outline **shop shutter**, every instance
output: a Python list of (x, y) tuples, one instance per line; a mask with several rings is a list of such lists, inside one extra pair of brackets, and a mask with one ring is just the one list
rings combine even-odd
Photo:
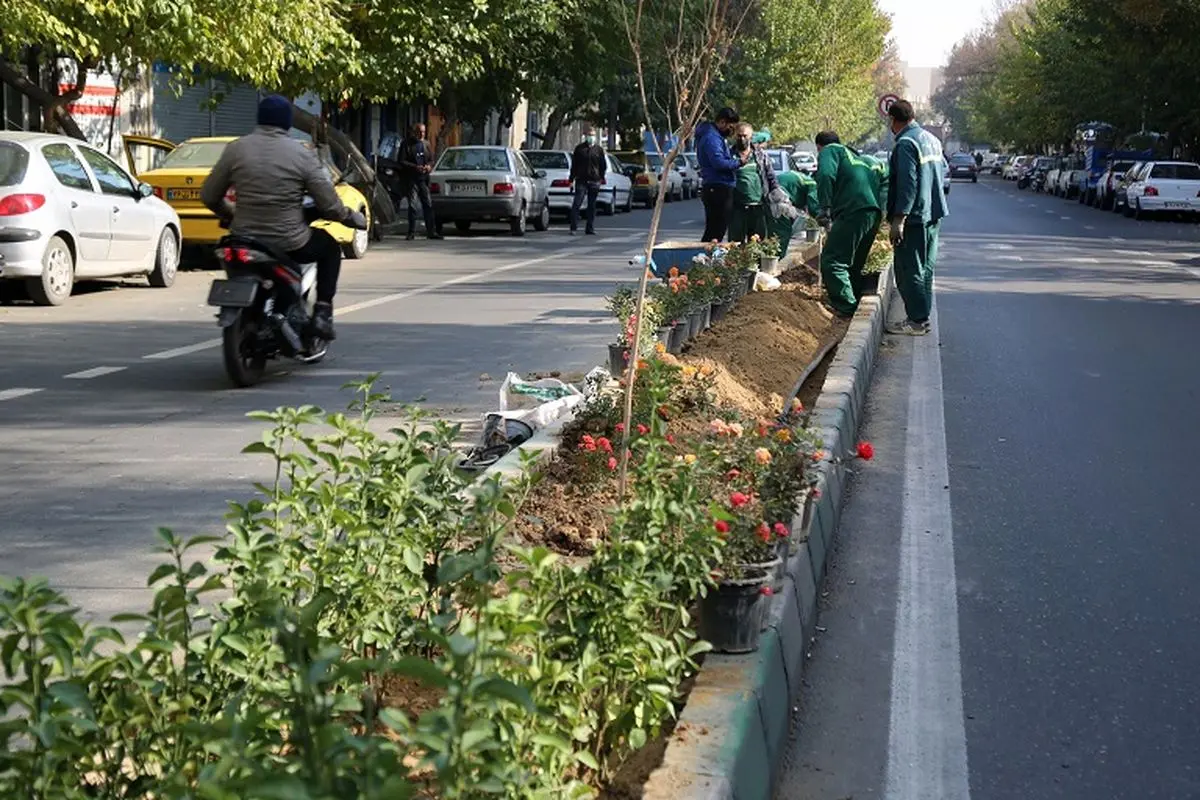
[(259, 93), (255, 88), (244, 84), (225, 85), (219, 81), (215, 81), (215, 91), (224, 93), (224, 98), (214, 111), (214, 136), (240, 136), (250, 133), (255, 128)]
[[(244, 84), (226, 84), (219, 80), (207, 80), (185, 88), (179, 94), (171, 87), (169, 69), (157, 64), (154, 71), (154, 96), (152, 117), (158, 135), (170, 141), (180, 142), (190, 138), (212, 136), (239, 136), (250, 132), (254, 129), (259, 92), (254, 88)], [(222, 100), (215, 109), (210, 109), (210, 100), (222, 96)]]

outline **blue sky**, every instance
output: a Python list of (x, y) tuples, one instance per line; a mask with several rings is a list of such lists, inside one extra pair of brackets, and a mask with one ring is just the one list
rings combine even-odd
[(981, 27), (997, 8), (997, 0), (879, 0), (879, 7), (893, 17), (893, 35), (897, 42), (902, 59), (914, 66), (930, 67), (943, 65), (953, 45), (965, 35)]

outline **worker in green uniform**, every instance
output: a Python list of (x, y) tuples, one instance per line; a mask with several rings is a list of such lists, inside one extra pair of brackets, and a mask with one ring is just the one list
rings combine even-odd
[[(730, 242), (746, 242), (755, 234), (766, 239), (768, 216), (765, 200), (768, 190), (762, 162), (766, 159), (760, 148), (753, 144), (754, 130), (748, 123), (740, 123), (736, 130), (734, 143), (731, 149), (734, 155), (739, 156), (750, 151), (742, 166), (736, 170), (732, 213), (730, 217), (729, 238)], [(765, 168), (771, 171), (771, 180), (774, 176), (768, 161)]]
[(902, 100), (894, 103), (888, 112), (896, 142), (891, 154), (890, 163), (888, 220), (890, 224), (890, 237), (894, 250), (894, 264), (896, 284), (906, 310), (906, 320), (887, 329), (892, 334), (923, 335), (929, 332), (933, 301), (933, 278), (937, 255), (940, 221), (950, 213), (942, 189), (945, 165), (940, 141), (916, 122), (912, 105)]
[[(812, 178), (801, 172), (789, 170), (776, 175), (777, 181), (795, 208), (805, 210), (810, 217), (815, 218), (819, 216), (820, 209), (817, 200), (817, 184)], [(780, 260), (786, 257), (795, 226), (795, 220), (786, 216), (779, 216), (772, 221), (770, 232), (780, 240)]]
[(873, 164), (840, 143), (838, 135), (830, 130), (817, 134), (818, 166), (816, 178), (821, 222), (829, 230), (821, 257), (821, 272), (829, 301), (838, 317), (847, 318), (853, 316), (862, 295), (862, 271), (881, 223), (883, 210), (880, 195), (881, 182), (878, 161)]

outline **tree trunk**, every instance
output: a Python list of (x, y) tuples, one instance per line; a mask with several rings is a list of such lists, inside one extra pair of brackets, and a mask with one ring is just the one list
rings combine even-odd
[(293, 126), (297, 129), (309, 134), (318, 144), (323, 139), (353, 167), (358, 179), (350, 183), (367, 197), (370, 203), (374, 219), (382, 224), (390, 224), (397, 219), (396, 209), (387, 191), (378, 180), (375, 172), (371, 165), (349, 137), (345, 134), (304, 110), (293, 104)]
[(566, 114), (564, 110), (557, 108), (548, 115), (545, 131), (543, 135), (542, 144), (543, 148), (552, 149), (557, 146), (557, 140), (562, 128), (566, 122)]
[(77, 85), (70, 91), (64, 94), (51, 93), (25, 76), (21, 71), (5, 59), (0, 58), (0, 79), (40, 105), (43, 110), (43, 125), (49, 131), (56, 129), (66, 135), (82, 140), (86, 138), (77, 123), (66, 109), (66, 105), (82, 97), (87, 78), (86, 68), (80, 64), (78, 73), (79, 77)]

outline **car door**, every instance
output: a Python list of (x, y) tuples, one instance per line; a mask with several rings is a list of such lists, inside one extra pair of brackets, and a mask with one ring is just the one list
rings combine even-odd
[(76, 271), (85, 273), (95, 265), (104, 263), (109, 254), (111, 235), (111, 204), (99, 192), (84, 164), (69, 143), (56, 142), (42, 146), (41, 152), (57, 182), (56, 194), (66, 206), (72, 223), (76, 249)]
[(159, 232), (156, 228), (153, 210), (139, 194), (136, 181), (110, 157), (86, 145), (80, 145), (76, 148), (91, 171), (102, 194), (110, 203), (111, 213), (109, 263), (108, 274), (119, 274), (125, 270), (131, 270), (147, 264), (156, 245)]
[(545, 181), (537, 177), (535, 170), (522, 153), (518, 151), (513, 151), (517, 159), (523, 179), (527, 182), (528, 190), (528, 213), (532, 216), (536, 214), (540, 214), (542, 206), (547, 202), (548, 192)]
[(159, 167), (166, 156), (176, 148), (175, 144), (166, 140), (149, 137), (130, 135), (125, 135), (121, 138), (129, 172), (135, 177)]

